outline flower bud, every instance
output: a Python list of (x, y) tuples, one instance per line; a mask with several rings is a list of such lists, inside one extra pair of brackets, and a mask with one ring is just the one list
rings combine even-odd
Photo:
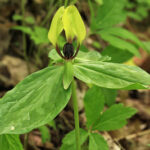
[[(79, 47), (84, 39), (86, 35), (86, 31), (85, 26), (81, 17), (77, 9), (74, 5), (71, 5), (66, 8), (62, 7), (60, 7), (54, 16), (52, 20), (52, 21), (48, 35), (48, 37), (51, 42), (55, 47), (58, 53), (62, 58), (67, 59), (73, 58), (77, 55), (79, 48)], [(63, 30), (65, 31), (66, 38), (67, 42), (67, 44), (65, 44), (63, 51), (64, 56), (62, 55), (60, 50), (59, 47), (58, 38)], [(74, 49), (72, 45), (72, 41), (74, 40), (75, 37), (77, 40), (77, 49), (75, 54), (73, 57), (74, 51)]]

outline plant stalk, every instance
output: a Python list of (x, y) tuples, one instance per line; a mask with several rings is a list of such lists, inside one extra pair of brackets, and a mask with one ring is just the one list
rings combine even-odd
[(75, 129), (76, 143), (76, 150), (81, 150), (80, 141), (80, 136), (79, 125), (79, 121), (78, 106), (77, 98), (76, 89), (76, 83), (74, 79), (73, 78), (72, 85), (72, 98), (74, 111), (74, 115), (75, 125)]
[(68, 4), (68, 0), (65, 0), (65, 8), (66, 8)]

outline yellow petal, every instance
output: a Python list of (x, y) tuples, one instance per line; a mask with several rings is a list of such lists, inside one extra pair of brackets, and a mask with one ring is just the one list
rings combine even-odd
[(86, 31), (85, 26), (81, 17), (77, 9), (74, 5), (72, 5), (66, 8), (64, 13), (63, 16), (62, 20), (63, 20), (64, 29), (65, 31), (67, 40), (69, 40), (71, 39), (72, 40), (76, 35), (78, 42), (79, 43), (81, 44), (84, 39), (86, 35)]
[(62, 18), (65, 10), (63, 5), (62, 7), (59, 8), (52, 20), (52, 21), (48, 35), (48, 39), (51, 41), (54, 46), (56, 46), (59, 34), (62, 32), (63, 28), (63, 25)]

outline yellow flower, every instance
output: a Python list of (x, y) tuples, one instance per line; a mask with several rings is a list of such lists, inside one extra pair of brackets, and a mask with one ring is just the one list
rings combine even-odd
[[(48, 38), (55, 47), (57, 51), (61, 57), (65, 58), (66, 57), (62, 55), (59, 49), (58, 37), (64, 29), (66, 35), (67, 43), (68, 45), (65, 47), (69, 46), (69, 49), (71, 46), (69, 45), (71, 45), (74, 38), (76, 37), (77, 39), (78, 49), (77, 47), (76, 53), (79, 49), (79, 47), (84, 39), (86, 35), (86, 31), (85, 26), (81, 17), (77, 9), (74, 5), (71, 5), (66, 8), (63, 7), (65, 6), (60, 7), (53, 18), (52, 21), (48, 35)], [(75, 54), (72, 58), (76, 56), (76, 54)]]

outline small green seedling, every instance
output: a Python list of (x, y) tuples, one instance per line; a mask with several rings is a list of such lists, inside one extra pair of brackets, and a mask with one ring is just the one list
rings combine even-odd
[[(82, 149), (89, 150), (107, 150), (109, 149), (108, 145), (106, 141), (103, 137), (98, 131), (109, 131), (118, 129), (122, 127), (127, 123), (126, 120), (136, 113), (136, 110), (130, 107), (126, 107), (121, 104), (115, 104), (105, 111), (103, 111), (104, 107), (104, 104), (108, 102), (107, 99), (107, 94), (117, 93), (113, 91), (108, 90), (106, 95), (106, 90), (105, 88), (105, 93), (103, 88), (96, 86), (94, 86), (88, 90), (84, 98), (85, 111), (87, 120), (86, 125), (86, 129), (80, 129), (80, 134)], [(69, 150), (70, 147), (72, 150), (76, 150), (75, 139), (75, 132), (74, 130), (67, 134), (63, 140), (63, 143), (60, 150)], [(113, 97), (112, 95), (111, 100)]]
[[(5, 95), (0, 102), (0, 143), (4, 150), (7, 149), (7, 143), (14, 142), (19, 148), (15, 150), (21, 150), (22, 148), (17, 145), (18, 140), (18, 136), (12, 134), (23, 134), (48, 123), (56, 117), (64, 108), (68, 103), (71, 97), (73, 102), (75, 125), (75, 130), (68, 134), (63, 140), (63, 144), (60, 150), (81, 150), (81, 146), (87, 143), (88, 150), (108, 150), (108, 146), (104, 138), (100, 135), (98, 131), (107, 131), (119, 129), (127, 123), (126, 119), (130, 118), (136, 111), (135, 109), (121, 105), (123, 104), (113, 104), (106, 100), (109, 98), (107, 95), (107, 89), (124, 89), (128, 90), (133, 89), (145, 89), (149, 88), (150, 82), (150, 75), (141, 69), (137, 67), (108, 62), (109, 57), (102, 57), (99, 53), (94, 51), (86, 52), (80, 52), (80, 46), (86, 35), (86, 29), (81, 17), (77, 9), (73, 4), (67, 7), (60, 7), (56, 13), (52, 21), (48, 36), (49, 39), (54, 46), (56, 50), (52, 50), (48, 56), (53, 60), (53, 65), (45, 68), (28, 76), (13, 89), (6, 94)], [(92, 86), (86, 94), (84, 100), (86, 117), (87, 117), (86, 130), (79, 128), (79, 120), (77, 99), (76, 90), (76, 82), (75, 78), (84, 82), (88, 85)], [(66, 36), (66, 43), (63, 49), (60, 49), (58, 38), (64, 29)], [(104, 106), (104, 103), (108, 103), (111, 107), (105, 111), (103, 110)], [(77, 45), (73, 46), (72, 44), (75, 39)], [(1, 142), (5, 138), (5, 143)], [(87, 140), (89, 138), (89, 146)]]

